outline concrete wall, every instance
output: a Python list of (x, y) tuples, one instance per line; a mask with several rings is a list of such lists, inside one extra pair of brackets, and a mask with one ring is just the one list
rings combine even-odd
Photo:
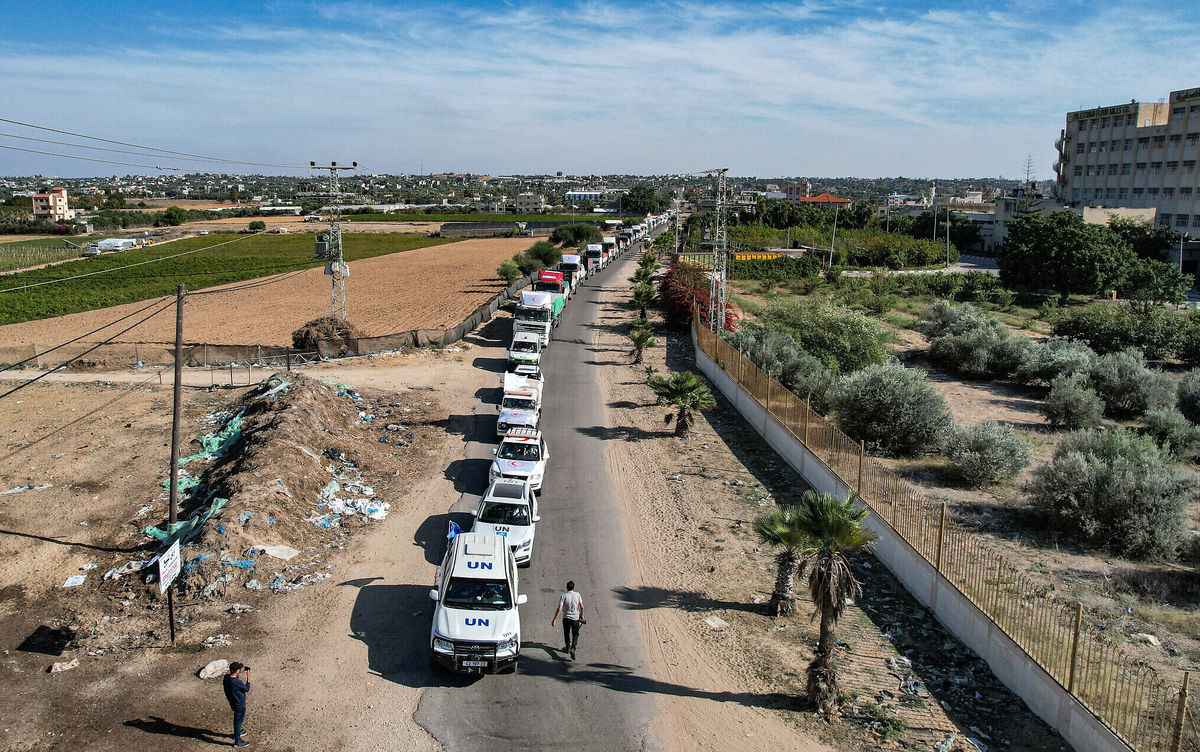
[[(1058, 731), (1077, 752), (1128, 752), (1132, 751), (1005, 634), (991, 619), (947, 581), (884, 520), (872, 512), (865, 524), (880, 537), (875, 546), (875, 555), (922, 605), (933, 614), (951, 633), (985, 660), (995, 675), (1039, 716)], [(851, 489), (766, 410), (763, 406), (699, 348), (694, 347), (698, 367), (777, 453), (786, 461), (816, 490), (844, 498), (851, 495)]]

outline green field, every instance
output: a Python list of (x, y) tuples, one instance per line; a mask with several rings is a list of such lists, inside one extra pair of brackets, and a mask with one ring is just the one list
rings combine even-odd
[[(174, 293), (180, 281), (193, 290), (322, 265), (314, 257), (314, 235), (259, 235), (214, 234), (89, 258), (39, 269), (0, 276), (0, 325), (40, 319), (154, 298)], [(344, 234), (344, 256), (351, 261), (450, 242), (454, 240), (430, 238), (417, 234)], [(21, 290), (23, 285), (124, 266), (154, 259), (164, 260), (127, 269)], [(163, 258), (188, 251), (207, 248), (233, 240), (237, 242), (175, 258)]]
[(606, 219), (640, 219), (632, 216), (607, 214), (603, 215), (581, 214), (577, 215), (563, 214), (512, 214), (504, 213), (498, 214), (476, 213), (445, 213), (443, 214), (365, 214), (344, 216), (342, 221), (351, 222), (357, 221), (434, 222), (545, 222), (600, 221)]

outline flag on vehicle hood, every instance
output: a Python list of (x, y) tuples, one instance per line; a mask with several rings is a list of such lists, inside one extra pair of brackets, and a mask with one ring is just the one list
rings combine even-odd
[(459, 525), (451, 520), (449, 523), (449, 530), (447, 536), (448, 540), (452, 540), (459, 534), (463, 532)]

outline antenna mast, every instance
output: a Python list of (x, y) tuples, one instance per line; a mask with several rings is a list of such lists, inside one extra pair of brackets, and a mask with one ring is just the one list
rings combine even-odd
[(310, 161), (311, 170), (329, 170), (329, 191), (331, 198), (328, 238), (323, 242), (319, 236), (316, 242), (316, 256), (326, 260), (325, 274), (331, 277), (330, 298), (330, 317), (337, 317), (340, 302), (341, 319), (348, 320), (348, 313), (345, 290), (345, 280), (349, 275), (349, 266), (344, 260), (342, 242), (339, 172), (344, 170), (348, 171), (357, 169), (357, 162), (352, 162), (352, 166), (338, 166), (336, 162), (332, 162), (327, 166), (318, 166), (315, 161)]
[(712, 237), (713, 252), (709, 304), (709, 318), (708, 322), (710, 330), (719, 334), (725, 327), (727, 266), (727, 221), (725, 209), (726, 197), (726, 175), (729, 168), (718, 168), (704, 171), (704, 174), (713, 174), (717, 175), (716, 194), (716, 203)]

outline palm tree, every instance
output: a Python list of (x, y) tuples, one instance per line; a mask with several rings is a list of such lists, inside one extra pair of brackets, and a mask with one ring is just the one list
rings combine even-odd
[(836, 709), (838, 686), (835, 661), (835, 644), (834, 629), (847, 604), (859, 595), (862, 586), (854, 577), (844, 555), (846, 551), (870, 545), (878, 537), (860, 524), (868, 513), (866, 508), (855, 509), (850, 499), (843, 500), (833, 495), (808, 491), (802, 497), (795, 510), (797, 526), (809, 540), (812, 549), (809, 555), (808, 580), (810, 595), (815, 607), (814, 617), (820, 615), (820, 630), (816, 656), (807, 669), (807, 694), (809, 699), (821, 712), (828, 713)]
[(633, 276), (633, 281), (635, 285), (644, 284), (650, 284), (653, 278), (654, 271), (648, 267), (639, 267), (635, 272)]
[(795, 507), (783, 507), (758, 517), (752, 525), (762, 544), (781, 549), (776, 557), (777, 571), (775, 587), (768, 605), (769, 616), (787, 616), (795, 612), (796, 602), (794, 590), (796, 576), (802, 573), (813, 550), (811, 541), (806, 530), (800, 528)]
[(657, 270), (659, 263), (656, 255), (651, 252), (646, 252), (639, 260), (639, 268), (649, 268), (652, 272)]
[(646, 327), (631, 327), (628, 336), (633, 345), (632, 354), (634, 357), (633, 364), (641, 364), (643, 361), (643, 352), (645, 348), (655, 347), (656, 341), (651, 331)]
[(657, 302), (658, 294), (650, 284), (639, 284), (633, 288), (632, 296), (629, 306), (639, 310), (642, 319), (647, 319), (647, 308)]
[(650, 379), (649, 383), (652, 389), (662, 402), (677, 408), (676, 414), (667, 414), (665, 421), (666, 425), (675, 419), (675, 436), (685, 436), (695, 420), (694, 411), (713, 408), (715, 401), (708, 386), (692, 372), (671, 372), (669, 377), (655, 376)]

